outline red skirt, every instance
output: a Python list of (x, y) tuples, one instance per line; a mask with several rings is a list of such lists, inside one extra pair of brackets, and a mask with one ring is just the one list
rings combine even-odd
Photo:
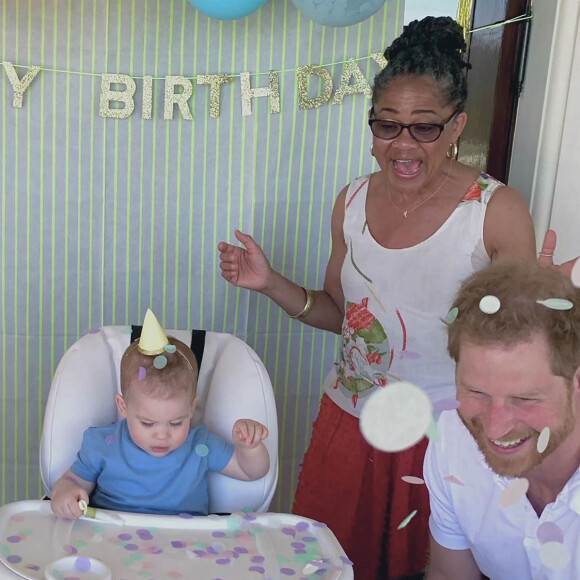
[[(421, 572), (426, 566), (428, 539), (429, 498), (426, 486), (407, 483), (400, 478), (406, 475), (422, 477), (424, 456), (427, 444), (426, 438), (411, 448), (398, 453), (380, 452), (368, 444), (360, 432), (358, 419), (337, 406), (328, 396), (323, 395), (318, 416), (313, 426), (312, 438), (304, 459), (293, 506), (293, 513), (326, 523), (334, 533), (347, 555), (354, 562), (354, 576), (356, 580), (374, 580)], [(416, 514), (406, 526), (398, 531), (397, 526), (415, 509)]]

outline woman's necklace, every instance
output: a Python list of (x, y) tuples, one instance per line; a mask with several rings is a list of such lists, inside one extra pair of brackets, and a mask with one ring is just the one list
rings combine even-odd
[(390, 183), (387, 179), (387, 189), (391, 205), (396, 209), (402, 212), (404, 218), (407, 218), (407, 215), (415, 210), (432, 198), (433, 198), (446, 182), (450, 174), (451, 165), (453, 160), (454, 159), (450, 159), (448, 169), (444, 179), (436, 188), (436, 189), (429, 194), (424, 198), (419, 203), (412, 207), (404, 210), (396, 205), (393, 201), (390, 189)]

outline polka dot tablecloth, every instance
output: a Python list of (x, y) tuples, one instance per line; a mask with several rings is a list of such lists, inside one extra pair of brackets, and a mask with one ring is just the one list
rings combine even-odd
[[(242, 512), (226, 516), (193, 517), (189, 516), (157, 516), (116, 512), (103, 512), (103, 517), (114, 513), (122, 518), (115, 523), (85, 518), (74, 521), (59, 520), (52, 515), (49, 502), (40, 500), (11, 503), (0, 508), (0, 578), (44, 579), (46, 569), (58, 580), (100, 580), (104, 578), (102, 569), (108, 568), (112, 580), (164, 580), (202, 578), (206, 580), (353, 580), (352, 564), (331, 531), (322, 523), (288, 514)], [(67, 561), (68, 568), (58, 567), (58, 561)]]

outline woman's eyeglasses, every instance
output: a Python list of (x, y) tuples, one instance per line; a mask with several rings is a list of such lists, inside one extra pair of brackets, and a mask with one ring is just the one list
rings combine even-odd
[[(373, 118), (369, 118), (368, 123), (373, 135), (382, 140), (390, 140), (394, 139), (400, 135), (404, 129), (408, 129), (412, 138), (421, 143), (428, 143), (436, 141), (447, 126), (460, 111), (455, 111), (444, 124), (432, 123), (417, 123), (405, 124), (392, 120), (388, 120)], [(371, 115), (375, 111), (371, 109)]]

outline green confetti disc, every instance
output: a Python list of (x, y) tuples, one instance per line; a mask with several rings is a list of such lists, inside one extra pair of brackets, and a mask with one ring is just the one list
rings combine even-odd
[(447, 314), (444, 319), (447, 324), (450, 324), (454, 322), (457, 317), (458, 313), (458, 308), (456, 307), (452, 307)]
[(167, 364), (167, 358), (163, 355), (158, 355), (160, 356), (156, 356), (153, 363), (155, 368), (160, 369), (164, 369)]
[(549, 298), (544, 300), (537, 300), (536, 302), (550, 309), (555, 310), (563, 311), (572, 309), (574, 305), (571, 301), (567, 299), (557, 298)]

